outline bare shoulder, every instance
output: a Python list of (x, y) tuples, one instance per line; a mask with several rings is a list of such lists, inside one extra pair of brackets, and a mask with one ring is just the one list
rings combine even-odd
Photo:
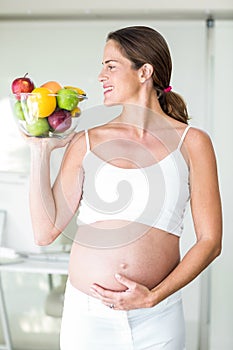
[(120, 125), (119, 125), (112, 123), (107, 123), (102, 125), (91, 128), (88, 131), (90, 142), (91, 145), (96, 145), (104, 141), (110, 140), (116, 138), (120, 136), (121, 129)]
[(83, 130), (78, 132), (77, 131), (69, 144), (67, 149), (74, 149), (79, 148), (77, 149), (81, 150), (85, 148), (86, 148), (86, 144), (85, 131)]
[(74, 136), (67, 147), (63, 160), (66, 161), (72, 160), (73, 162), (78, 164), (82, 162), (83, 158), (86, 153), (87, 149), (85, 133), (85, 131), (76, 132)]
[(97, 134), (101, 134), (108, 133), (109, 131), (113, 132), (119, 128), (120, 128), (120, 123), (114, 123), (110, 122), (105, 124), (104, 124), (93, 127), (88, 130), (89, 133), (99, 135)]
[(192, 126), (190, 126), (186, 139), (186, 141), (187, 145), (192, 143), (197, 145), (198, 146), (202, 146), (206, 143), (211, 143), (211, 139), (208, 133), (202, 129)]
[(211, 147), (212, 149), (212, 142), (211, 138), (207, 132), (203, 130), (196, 127), (191, 126), (189, 129), (185, 138), (185, 145), (190, 153), (193, 154), (197, 153), (195, 152), (200, 152), (200, 150), (204, 151), (205, 149)]
[[(185, 124), (182, 122), (174, 120), (172, 120), (172, 123), (170, 120), (171, 125), (175, 128), (180, 136), (181, 138), (185, 132), (185, 136), (183, 144), (188, 152), (191, 154), (193, 154), (200, 151), (204, 146), (204, 148), (212, 146), (212, 142), (210, 137), (208, 133), (202, 129), (199, 128), (194, 126)], [(187, 132), (186, 134), (186, 130), (187, 128)]]
[(212, 163), (212, 164), (216, 162), (215, 158), (215, 154), (213, 144), (211, 138), (207, 132), (203, 130), (196, 127), (191, 126), (185, 138), (184, 144), (188, 152), (189, 158), (191, 165), (195, 165), (195, 167), (201, 167), (208, 164)]
[(104, 141), (110, 140), (119, 136), (119, 128), (114, 125), (115, 124), (107, 123), (102, 125), (93, 127), (87, 130), (87, 134), (85, 133), (85, 129), (75, 134), (68, 147), (67, 148), (66, 155), (72, 157), (72, 159), (75, 154), (75, 159), (80, 163), (83, 159), (87, 151), (88, 146), (86, 142), (89, 142), (91, 150), (92, 149), (99, 144), (100, 144)]

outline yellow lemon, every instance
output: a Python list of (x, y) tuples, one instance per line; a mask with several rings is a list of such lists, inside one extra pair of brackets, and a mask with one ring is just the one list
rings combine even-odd
[(29, 110), (29, 114), (35, 118), (44, 118), (50, 115), (55, 110), (56, 106), (56, 98), (51, 92), (49, 89), (42, 87), (38, 87), (40, 88), (35, 88), (31, 93), (27, 100), (27, 105)]
[(72, 117), (76, 117), (80, 116), (81, 112), (80, 108), (78, 107), (74, 108), (71, 112), (71, 115)]

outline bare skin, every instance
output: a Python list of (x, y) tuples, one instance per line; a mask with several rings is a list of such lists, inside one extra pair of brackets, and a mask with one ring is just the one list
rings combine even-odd
[[(196, 277), (220, 254), (222, 233), (221, 206), (215, 156), (211, 140), (203, 131), (192, 127), (185, 139), (182, 151), (190, 170), (191, 207), (197, 241), (180, 262), (179, 238), (167, 232), (148, 227), (145, 235), (131, 244), (112, 249), (97, 249), (85, 247), (75, 242), (72, 247), (69, 271), (69, 278), (75, 287), (99, 299), (106, 305), (114, 304), (115, 309), (127, 310), (155, 305), (173, 293), (186, 285)], [(32, 157), (31, 194), (30, 198), (33, 227), (37, 244), (45, 245), (51, 243), (60, 235), (78, 208), (82, 192), (83, 178), (82, 162), (86, 152), (85, 135), (81, 132), (67, 140), (36, 140), (32, 138), (28, 141), (31, 145)], [(146, 147), (147, 151), (160, 160), (167, 156), (167, 150), (157, 141), (152, 141), (148, 131), (155, 130), (155, 120), (148, 117), (147, 109), (151, 110), (173, 128), (180, 137), (183, 133), (186, 125), (169, 117), (161, 110), (151, 78), (153, 70), (149, 64), (145, 64), (138, 70), (133, 70), (130, 61), (124, 57), (115, 43), (110, 40), (106, 45), (104, 52), (103, 67), (99, 77), (104, 89), (104, 102), (108, 107), (117, 103), (124, 105), (122, 113), (109, 125), (96, 128), (90, 131), (91, 148), (94, 149), (100, 144), (120, 136), (124, 139), (128, 139)], [(68, 145), (59, 174), (52, 188), (49, 180), (49, 161), (52, 150), (63, 146)], [(133, 168), (133, 162), (118, 158), (113, 165), (124, 168)], [(129, 113), (131, 105), (143, 107), (141, 113)], [(150, 159), (146, 159), (143, 167), (151, 163)]]
[(90, 294), (90, 289), (93, 284), (97, 284), (106, 289), (114, 291), (124, 291), (128, 288), (121, 284), (115, 277), (116, 273), (122, 274), (139, 283), (151, 289), (160, 283), (175, 267), (179, 262), (179, 238), (173, 235), (151, 228), (148, 233), (138, 240), (123, 247), (111, 249), (95, 249), (82, 246), (77, 244), (73, 244), (70, 260), (70, 266), (69, 271), (70, 281), (73, 286), (87, 294)]
[[(179, 243), (180, 238), (167, 232), (138, 223), (134, 223), (134, 229), (144, 233), (139, 238), (122, 246), (116, 247), (112, 249), (102, 249), (84, 246), (75, 241), (73, 244), (70, 259), (69, 277), (73, 286), (87, 294), (91, 293), (90, 288), (95, 283), (110, 290), (123, 291), (128, 288), (115, 279), (115, 273), (121, 273), (151, 289), (157, 285), (176, 267), (180, 260)], [(123, 125), (118, 121), (122, 118), (116, 118), (115, 120), (106, 125), (89, 130), (89, 137), (91, 150), (101, 153), (100, 145), (110, 143), (110, 140), (116, 138), (125, 139), (129, 138), (129, 131), (131, 131), (130, 140), (135, 142), (133, 148), (139, 141), (138, 137), (135, 133), (133, 128)], [(155, 135), (144, 130), (143, 136), (140, 139), (140, 145), (143, 145), (147, 150), (142, 160), (139, 153), (140, 166), (144, 167), (153, 164), (154, 160), (160, 161), (168, 155), (168, 150), (156, 139)], [(120, 159), (115, 157), (110, 163), (120, 168), (130, 169), (135, 167), (134, 163), (138, 164), (137, 157), (140, 147), (134, 152), (130, 150), (131, 158), (127, 157)], [(85, 226), (77, 229), (83, 231), (82, 235), (88, 235), (91, 228), (96, 227), (102, 228), (109, 227), (119, 227), (115, 234), (119, 236), (121, 228), (121, 222), (112, 220), (108, 222), (100, 222)], [(177, 135), (181, 136), (186, 126), (181, 124), (177, 123)], [(104, 158), (104, 152), (99, 156)], [(113, 153), (116, 153), (115, 148)]]

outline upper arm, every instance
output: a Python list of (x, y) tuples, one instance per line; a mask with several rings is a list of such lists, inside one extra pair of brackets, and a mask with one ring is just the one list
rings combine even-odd
[(83, 175), (82, 162), (84, 156), (86, 152), (86, 146), (84, 133), (82, 132), (76, 134), (67, 148), (64, 154), (61, 166), (53, 187), (53, 193), (55, 201), (57, 215), (56, 220), (56, 224), (59, 230), (63, 230), (73, 216), (78, 207), (79, 203), (82, 193)]
[(204, 132), (200, 130), (192, 128), (186, 142), (189, 156), (190, 172), (190, 191), (191, 195), (190, 200), (195, 232), (198, 240), (203, 239), (211, 239), (214, 244), (221, 246), (222, 228), (222, 215), (220, 193), (219, 189), (217, 167), (215, 154), (210, 137)]

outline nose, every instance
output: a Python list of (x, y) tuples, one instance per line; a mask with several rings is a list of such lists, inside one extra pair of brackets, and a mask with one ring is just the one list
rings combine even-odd
[(104, 71), (104, 66), (98, 76), (98, 81), (101, 82), (105, 81), (107, 78), (107, 77)]

